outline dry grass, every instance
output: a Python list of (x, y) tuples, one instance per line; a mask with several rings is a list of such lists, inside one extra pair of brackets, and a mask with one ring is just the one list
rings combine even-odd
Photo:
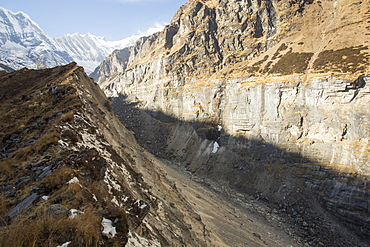
[[(6, 188), (0, 195), (0, 215), (4, 216), (13, 208), (30, 195), (31, 190), (35, 189), (39, 195), (49, 195), (49, 200), (37, 200), (20, 214), (10, 219), (1, 219), (0, 224), (9, 224), (0, 228), (0, 246), (57, 246), (70, 241), (70, 246), (110, 246), (127, 241), (127, 218), (124, 210), (116, 215), (121, 219), (120, 228), (122, 230), (117, 238), (109, 239), (102, 237), (101, 228), (102, 210), (111, 204), (105, 200), (107, 189), (101, 179), (105, 162), (100, 159), (96, 151), (73, 153), (73, 158), (69, 157), (70, 152), (61, 149), (58, 143), (62, 136), (73, 142), (79, 141), (78, 134), (65, 131), (60, 134), (57, 126), (65, 122), (73, 122), (75, 113), (81, 109), (81, 102), (75, 89), (69, 85), (68, 74), (76, 66), (72, 65), (48, 70), (7, 73), (0, 73), (0, 85), (4, 89), (0, 94), (1, 111), (0, 122), (0, 147), (6, 150), (5, 154), (0, 163), (0, 181)], [(86, 212), (74, 219), (64, 218), (46, 218), (45, 213), (52, 204), (60, 204), (70, 209), (74, 208)], [(40, 179), (38, 176), (46, 166), (51, 167), (52, 174)], [(80, 183), (67, 184), (74, 177), (80, 177)], [(20, 185), (19, 189), (12, 189), (25, 178), (30, 180)], [(95, 200), (94, 194), (99, 200)], [(56, 92), (52, 91), (57, 88)]]
[(366, 71), (366, 67), (369, 65), (370, 57), (368, 53), (362, 52), (367, 50), (368, 47), (359, 46), (357, 47), (353, 47), (345, 48), (337, 50), (326, 50), (320, 53), (318, 59), (314, 63), (314, 69), (321, 73), (331, 71), (331, 72), (350, 73), (363, 73)]
[(1, 228), (0, 233), (0, 246), (8, 247), (45, 246), (55, 247), (69, 241), (72, 243), (68, 246), (98, 246), (101, 235), (100, 229), (101, 223), (101, 218), (97, 216), (91, 211), (88, 211), (83, 214), (73, 219), (65, 218), (60, 219), (50, 218), (44, 218), (36, 220), (22, 222)]
[(42, 187), (51, 195), (50, 199), (56, 201), (61, 204), (69, 208), (78, 208), (80, 209), (88, 207), (91, 203), (92, 197), (90, 192), (84, 187), (77, 183), (67, 184), (75, 175), (76, 177), (76, 172), (71, 168), (65, 166), (56, 171), (52, 174), (48, 176), (43, 180)]
[[(21, 148), (15, 151), (9, 158), (4, 161), (0, 163), (0, 173), (1, 171), (0, 180), (10, 180), (15, 178), (15, 168), (20, 166), (23, 164), (28, 164), (33, 157), (37, 154), (41, 154), (51, 149), (57, 143), (60, 138), (60, 134), (55, 131), (49, 132), (44, 134), (32, 145)], [(19, 173), (21, 171), (16, 171)]]
[(59, 121), (64, 122), (72, 122), (74, 118), (74, 112), (72, 111), (70, 111), (64, 114), (60, 117)]
[(69, 167), (65, 166), (63, 166), (54, 172), (50, 175), (44, 178), (43, 182), (43, 186), (47, 191), (51, 191), (59, 189), (66, 185), (66, 184), (69, 180), (75, 176), (75, 173), (73, 169)]
[(14, 163), (10, 162), (0, 162), (0, 181), (8, 181), (14, 178), (15, 176), (15, 167), (16, 167)]
[(263, 59), (258, 61), (251, 66), (254, 67), (258, 67), (259, 70), (259, 66), (260, 66), (267, 60), (269, 56), (267, 55), (265, 55)]
[(293, 52), (291, 53), (289, 52), (281, 58), (272, 68), (269, 72), (271, 74), (275, 74), (286, 75), (303, 73), (307, 70), (308, 63), (313, 54), (314, 53), (299, 53)]
[(288, 46), (284, 43), (281, 44), (281, 45), (276, 51), (273, 55), (272, 58), (272, 60), (276, 60), (274, 59), (280, 58), (278, 57), (282, 55), (280, 54), (283, 50), (284, 51), (288, 49)]

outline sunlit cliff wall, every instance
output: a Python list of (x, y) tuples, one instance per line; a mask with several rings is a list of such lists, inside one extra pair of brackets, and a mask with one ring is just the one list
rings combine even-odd
[[(245, 152), (251, 149), (251, 143), (260, 142), (271, 144), (285, 152), (294, 153), (324, 167), (355, 176), (369, 176), (370, 132), (370, 64), (369, 49), (370, 21), (369, 2), (339, 0), (335, 1), (272, 1), (222, 0), (200, 1), (190, 0), (178, 10), (170, 24), (161, 32), (149, 37), (138, 40), (135, 46), (112, 53), (92, 75), (108, 96), (126, 95), (139, 103), (143, 109), (161, 112), (184, 121), (206, 122), (222, 126), (225, 133), (242, 139), (229, 141), (223, 146)], [(336, 205), (332, 211), (335, 215), (349, 220), (353, 215), (342, 211), (353, 212), (360, 210), (360, 221), (367, 222), (370, 208), (366, 198), (370, 196), (368, 184), (349, 186), (344, 189), (337, 189), (348, 182), (331, 180), (330, 186), (324, 186), (326, 179), (314, 183), (308, 181), (306, 185), (330, 202), (341, 200), (362, 206), (338, 210), (341, 205)], [(369, 223), (363, 228), (359, 228), (364, 234), (370, 228)], [(270, 162), (276, 162), (273, 156)], [(264, 152), (257, 149), (253, 152)]]

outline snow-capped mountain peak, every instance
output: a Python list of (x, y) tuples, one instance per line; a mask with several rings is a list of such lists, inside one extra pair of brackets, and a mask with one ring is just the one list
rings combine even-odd
[(38, 24), (31, 20), (29, 16), (22, 12), (14, 13), (4, 8), (0, 8), (0, 67), (4, 68), (9, 67), (13, 69), (18, 69), (23, 67), (34, 68), (39, 68), (52, 67), (73, 61), (72, 57), (62, 50), (59, 50), (55, 40), (47, 35), (39, 26)]
[(145, 32), (117, 41), (109, 41), (104, 37), (94, 35), (90, 33), (84, 34), (75, 33), (71, 34), (67, 34), (59, 38), (54, 38), (50, 37), (26, 14), (22, 12), (15, 13), (0, 6), (0, 68), (7, 70), (25, 67), (36, 69), (56, 66), (66, 64), (75, 61), (79, 65), (84, 67), (86, 72), (90, 73), (112, 52), (116, 49), (121, 49), (134, 44), (137, 39), (143, 36), (162, 30), (164, 26), (159, 26), (152, 28)]
[(13, 23), (17, 23), (21, 25), (14, 25), (14, 29), (19, 32), (23, 32), (22, 31), (27, 24), (32, 26), (40, 31), (41, 31), (41, 29), (38, 24), (31, 19), (27, 14), (21, 11), (15, 13), (0, 6), (0, 14), (3, 20)]

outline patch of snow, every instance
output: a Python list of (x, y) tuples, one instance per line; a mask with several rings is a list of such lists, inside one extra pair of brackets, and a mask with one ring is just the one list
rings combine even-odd
[(120, 204), (115, 196), (114, 196), (111, 201), (113, 203), (117, 206), (119, 207), (123, 205), (120, 205)]
[[(96, 125), (93, 125), (94, 121), (94, 120), (84, 116), (80, 113), (76, 113), (75, 115), (74, 113), (74, 118), (78, 121), (82, 121), (85, 125), (91, 127), (89, 128), (93, 130), (97, 133), (89, 133), (89, 129), (85, 128), (81, 131), (79, 131), (80, 135), (82, 138), (82, 142), (78, 142), (77, 145), (80, 149), (81, 147), (86, 148), (97, 149), (101, 156), (105, 158), (111, 158), (111, 154), (105, 148), (111, 145), (100, 138), (98, 138), (100, 134)], [(83, 93), (82, 91), (80, 92), (79, 90), (79, 93)]]
[[(112, 172), (112, 169), (106, 169), (103, 181), (107, 185), (108, 189), (108, 195), (113, 203), (118, 206), (122, 206), (122, 202), (126, 202), (129, 198), (126, 196), (119, 197), (115, 197), (112, 192), (113, 190), (122, 191), (122, 188), (119, 182), (136, 185), (136, 181), (132, 177), (130, 173), (126, 168), (126, 167), (116, 163), (111, 157), (112, 154), (108, 151), (107, 147), (112, 146), (107, 142), (99, 131), (95, 121), (88, 116), (86, 116), (81, 113), (74, 113), (74, 120), (77, 126), (73, 126), (67, 123), (62, 126), (58, 126), (61, 130), (65, 129), (69, 129), (78, 132), (82, 138), (81, 137), (81, 141), (76, 143), (76, 146), (68, 145), (63, 146), (67, 149), (75, 148), (79, 150), (92, 148), (98, 151), (100, 157), (104, 159), (107, 164), (108, 168), (115, 168), (115, 172)], [(77, 178), (73, 178), (69, 183), (78, 182)], [(83, 93), (81, 88), (78, 88), (78, 93), (82, 95)], [(96, 195), (92, 195), (95, 201), (97, 201)], [(90, 104), (87, 101), (86, 104)]]
[(214, 142), (214, 144), (213, 148), (212, 153), (216, 153), (218, 150), (220, 146), (219, 146), (218, 142)]
[(69, 144), (68, 143), (63, 141), (64, 140), (59, 140), (58, 142), (61, 146), (67, 148), (65, 147), (69, 147)]
[(138, 204), (136, 205), (141, 209), (143, 209), (147, 207), (148, 205), (145, 203), (139, 200), (137, 200), (137, 202), (136, 200), (134, 204)]
[(117, 98), (119, 97), (119, 95), (118, 91), (114, 88), (113, 87), (110, 97)]
[(99, 201), (98, 200), (95, 194), (93, 194), (93, 198), (95, 201)]
[(70, 181), (67, 182), (67, 184), (71, 184), (78, 183), (79, 185), (79, 181), (77, 177), (73, 177)]
[(111, 180), (114, 190), (115, 189), (119, 191), (121, 191), (121, 186), (118, 184), (113, 180)]
[(70, 241), (68, 242), (67, 242), (61, 245), (56, 246), (58, 247), (66, 247), (72, 242)]
[(69, 218), (72, 219), (76, 217), (77, 215), (85, 213), (81, 211), (76, 209), (70, 209), (69, 212)]
[(112, 225), (112, 221), (108, 219), (104, 218), (103, 219), (101, 223), (103, 227), (104, 228), (102, 232), (103, 236), (105, 236), (109, 238), (113, 238), (117, 232), (116, 231), (116, 227), (113, 227)]
[[(118, 191), (122, 191), (121, 188), (121, 187), (114, 179), (111, 175), (113, 174), (108, 173), (108, 171), (106, 171), (104, 179), (104, 181), (107, 185), (109, 190), (109, 193), (111, 193), (112, 189), (114, 189)], [(114, 176), (114, 174), (112, 175)]]
[(222, 129), (222, 127), (223, 126), (219, 125), (217, 127), (218, 132), (220, 132)]
[(44, 200), (48, 200), (49, 198), (49, 196), (42, 196), (43, 201)]

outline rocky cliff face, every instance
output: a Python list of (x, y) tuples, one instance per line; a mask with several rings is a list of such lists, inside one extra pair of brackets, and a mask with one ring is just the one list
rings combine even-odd
[[(217, 0), (200, 1), (191, 0), (178, 10), (170, 24), (161, 33), (142, 40), (124, 51), (126, 57), (122, 60), (118, 59), (119, 51), (110, 56), (94, 74), (94, 78), (108, 95), (125, 95), (144, 109), (153, 113), (160, 112), (181, 121), (203, 123), (224, 128), (219, 134), (207, 141), (201, 130), (194, 125), (194, 132), (181, 126), (170, 128), (165, 151), (179, 158), (183, 166), (206, 177), (221, 181), (249, 194), (259, 191), (278, 202), (287, 198), (283, 181), (293, 172), (295, 179), (287, 179), (292, 187), (308, 190), (324, 208), (340, 219), (342, 223), (365, 238), (369, 238), (369, 174), (369, 134), (370, 114), (368, 106), (370, 98), (369, 55), (369, 3), (353, 1), (256, 1)], [(212, 155), (212, 141), (216, 141), (222, 146)], [(270, 186), (265, 183), (267, 178), (271, 179)], [(232, 171), (237, 167), (245, 172)]]

